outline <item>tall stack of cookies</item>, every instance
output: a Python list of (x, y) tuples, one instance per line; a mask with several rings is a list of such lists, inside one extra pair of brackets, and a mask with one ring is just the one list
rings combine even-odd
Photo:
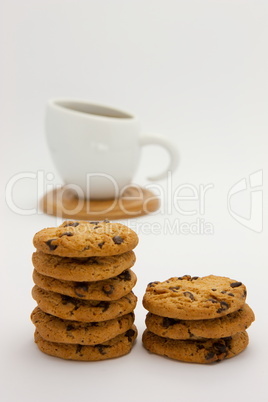
[(46, 354), (66, 359), (88, 361), (97, 361), (126, 355), (131, 349), (137, 335), (137, 330), (134, 324), (134, 310), (138, 300), (132, 291), (137, 279), (135, 274), (130, 268), (135, 264), (135, 255), (133, 250), (138, 243), (138, 237), (136, 233), (126, 226), (118, 223), (111, 223), (106, 220), (102, 222), (68, 221), (55, 228), (44, 229), (35, 234), (33, 242), (37, 250), (33, 254), (32, 260), (34, 265), (33, 278), (35, 285), (32, 290), (32, 294), (38, 305), (31, 314), (32, 321), (36, 328), (35, 335), (35, 341), (39, 349)]
[(246, 297), (246, 287), (240, 282), (224, 277), (211, 275), (204, 277), (193, 277), (186, 275), (182, 277), (175, 277), (163, 282), (153, 282), (148, 285), (143, 300), (143, 305), (149, 312), (146, 317), (146, 329), (143, 334), (143, 345), (150, 352), (181, 361), (199, 363), (211, 363), (236, 356), (248, 346), (248, 335), (246, 330), (254, 320), (254, 314), (251, 308), (245, 303)]

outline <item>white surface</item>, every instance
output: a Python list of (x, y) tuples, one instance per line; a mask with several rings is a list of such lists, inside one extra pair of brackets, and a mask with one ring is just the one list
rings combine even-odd
[[(60, 401), (69, 402), (76, 400), (115, 401), (159, 401), (166, 400), (209, 401), (218, 400), (267, 401), (267, 366), (268, 354), (266, 345), (267, 317), (267, 145), (267, 94), (268, 90), (267, 65), (268, 6), (266, 1), (207, 1), (124, 1), (10, 0), (1, 2), (1, 154), (2, 216), (1, 243), (2, 261), (0, 294), (2, 310), (1, 333), (1, 397), (6, 402)], [(34, 329), (28, 317), (35, 304), (30, 295), (32, 285), (31, 272), (32, 235), (38, 230), (58, 223), (56, 219), (37, 213), (27, 216), (16, 213), (6, 206), (3, 189), (15, 174), (27, 172), (28, 178), (18, 180), (13, 189), (12, 199), (18, 208), (36, 208), (37, 200), (46, 189), (45, 185), (59, 183), (44, 140), (44, 110), (47, 99), (59, 96), (78, 97), (132, 111), (141, 118), (145, 132), (157, 132), (176, 142), (180, 150), (181, 164), (172, 181), (173, 190), (168, 189), (165, 180), (158, 183), (166, 188), (163, 205), (159, 213), (127, 222), (139, 232), (140, 243), (136, 250), (137, 258), (135, 269), (139, 280), (134, 292), (140, 297), (135, 316), (140, 335), (131, 354), (119, 359), (97, 363), (68, 362), (46, 356), (38, 351), (32, 339)], [(248, 302), (256, 312), (256, 321), (249, 330), (250, 345), (246, 351), (236, 358), (211, 366), (184, 364), (149, 354), (140, 346), (146, 312), (140, 304), (147, 282), (162, 279), (187, 273), (197, 275), (212, 274), (225, 275), (244, 282), (248, 289)], [(252, 194), (252, 218), (248, 223), (254, 230), (247, 228), (232, 217), (227, 207), (228, 192), (239, 181), (258, 171), (263, 172), (263, 185), (236, 194), (230, 199), (232, 211), (249, 218), (250, 198)], [(135, 182), (148, 184), (144, 177), (156, 173), (154, 167), (168, 162), (164, 151), (147, 147)], [(197, 201), (177, 200), (172, 207), (174, 191), (187, 182), (190, 186), (187, 191), (193, 194), (193, 185), (200, 191), (202, 185), (212, 185), (206, 192), (204, 212)], [(210, 224), (214, 234), (184, 234), (190, 228), (193, 233), (198, 218)], [(181, 233), (162, 230), (178, 219), (182, 222)], [(36, 171), (42, 171), (46, 182), (38, 187), (35, 179)], [(261, 179), (259, 174), (251, 177), (252, 184)], [(192, 216), (183, 214), (182, 209), (195, 212)], [(263, 192), (263, 217), (259, 195)]]

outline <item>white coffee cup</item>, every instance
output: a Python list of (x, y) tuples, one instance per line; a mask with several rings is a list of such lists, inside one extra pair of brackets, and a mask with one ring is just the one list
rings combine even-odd
[(178, 163), (178, 154), (175, 146), (161, 136), (141, 135), (141, 125), (139, 119), (130, 113), (111, 107), (74, 99), (53, 99), (48, 101), (46, 112), (46, 137), (53, 161), (65, 184), (81, 189), (79, 196), (92, 199), (106, 199), (119, 197), (122, 192), (131, 184), (139, 163), (142, 145), (156, 144), (165, 148), (170, 156), (170, 162), (168, 167), (162, 174), (149, 178), (149, 180), (158, 180), (164, 178), (168, 171), (174, 171)]

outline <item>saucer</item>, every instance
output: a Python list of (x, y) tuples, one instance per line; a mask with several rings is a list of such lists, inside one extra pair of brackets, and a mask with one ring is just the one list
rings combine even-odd
[(69, 219), (88, 220), (94, 219), (97, 220), (109, 219), (113, 220), (118, 219), (128, 219), (148, 214), (154, 212), (160, 208), (160, 199), (152, 192), (144, 188), (137, 186), (129, 186), (124, 192), (121, 197), (115, 199), (99, 200), (90, 200), (78, 198), (77, 194), (68, 188), (63, 187), (55, 189), (48, 193), (42, 198), (40, 206), (43, 211), (47, 214)]

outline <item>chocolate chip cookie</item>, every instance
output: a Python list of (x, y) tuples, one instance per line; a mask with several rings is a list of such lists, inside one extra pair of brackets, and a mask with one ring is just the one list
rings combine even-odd
[(229, 337), (213, 339), (197, 340), (178, 340), (161, 337), (147, 330), (144, 331), (142, 339), (144, 347), (150, 352), (184, 362), (199, 363), (211, 363), (234, 357), (243, 351), (248, 346), (248, 336), (246, 331), (238, 333), (233, 336)]
[(32, 259), (33, 265), (38, 273), (58, 279), (72, 281), (98, 281), (117, 276), (124, 271), (130, 268), (134, 265), (136, 258), (133, 251), (129, 251), (125, 253), (114, 256), (96, 257), (74, 258), (62, 257), (44, 253), (40, 251), (33, 252)]
[(58, 227), (43, 229), (35, 234), (33, 239), (33, 243), (36, 249), (45, 253), (65, 257), (72, 257), (76, 258), (98, 256), (108, 256), (122, 254), (135, 248), (138, 243), (138, 236), (131, 228), (119, 223), (112, 223), (106, 220), (101, 222), (73, 221), (65, 221)]
[(182, 277), (175, 277), (163, 282), (153, 282), (148, 285), (143, 300), (144, 307), (152, 313), (158, 315), (171, 318), (186, 320), (193, 320), (218, 318), (238, 310), (243, 307), (246, 297), (246, 287), (241, 282), (225, 277), (211, 275), (204, 277), (191, 277), (189, 274)]
[(45, 290), (35, 285), (32, 290), (32, 296), (42, 310), (47, 313), (64, 319), (85, 322), (97, 322), (104, 321), (120, 317), (129, 313), (135, 309), (137, 302), (137, 297), (131, 292), (119, 299), (114, 301), (91, 301), (74, 298), (57, 293)]
[(134, 272), (130, 270), (127, 270), (118, 275), (118, 276), (101, 281), (91, 282), (82, 282), (64, 281), (43, 275), (34, 270), (33, 273), (33, 280), (35, 284), (43, 289), (72, 297), (79, 298), (77, 299), (91, 300), (110, 301), (119, 299), (129, 293), (135, 285), (137, 278)]
[(168, 338), (181, 340), (188, 339), (211, 338), (220, 338), (232, 336), (239, 332), (245, 331), (255, 319), (252, 309), (246, 304), (242, 308), (237, 311), (222, 317), (206, 320), (181, 320), (155, 315), (149, 312), (146, 317), (146, 325), (149, 331), (150, 331), (157, 335)]
[(93, 345), (69, 344), (59, 343), (48, 341), (42, 338), (38, 331), (35, 332), (35, 341), (39, 349), (46, 354), (64, 359), (86, 361), (98, 361), (123, 356), (130, 352), (137, 336), (137, 330), (134, 325), (124, 333), (117, 336), (105, 342), (99, 344)]
[(134, 322), (134, 312), (119, 318), (101, 322), (95, 322), (87, 323), (65, 320), (43, 312), (39, 307), (36, 307), (31, 314), (31, 319), (41, 337), (47, 341), (72, 344), (95, 345), (105, 342), (126, 331), (131, 328)]

